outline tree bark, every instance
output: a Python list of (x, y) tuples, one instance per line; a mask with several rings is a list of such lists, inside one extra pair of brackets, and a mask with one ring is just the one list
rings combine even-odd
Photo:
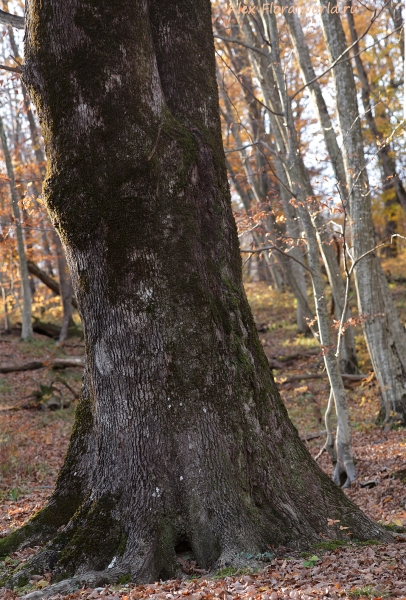
[[(261, 553), (271, 544), (306, 545), (322, 536), (342, 537), (342, 530), (328, 527), (327, 518), (338, 519), (359, 538), (385, 538), (386, 534), (359, 511), (315, 464), (289, 420), (274, 383), (243, 290), (238, 239), (231, 208), (220, 129), (210, 5), (208, 0), (193, 3), (131, 0), (102, 2), (68, 0), (56, 8), (52, 0), (32, 0), (28, 5), (24, 79), (37, 104), (50, 161), (44, 195), (53, 220), (65, 244), (85, 333), (87, 365), (81, 409), (85, 416), (78, 415), (71, 446), (53, 498), (57, 516), (45, 532), (38, 524), (29, 537), (44, 540), (61, 524), (66, 527), (38, 554), (34, 568), (51, 568), (59, 576), (94, 572), (111, 581), (127, 573), (138, 582), (170, 577), (177, 571), (176, 549), (179, 543), (189, 544), (200, 567), (209, 568), (216, 564), (240, 564), (247, 561), (242, 552)], [(0, 554), (13, 543), (7, 539), (0, 541)], [(72, 498), (62, 518), (60, 505)], [(20, 545), (25, 531), (16, 532)]]
[[(363, 319), (363, 329), (374, 371), (378, 380), (382, 396), (386, 422), (399, 421), (406, 423), (406, 403), (405, 336), (400, 323), (393, 322), (399, 318), (395, 311), (386, 311), (390, 291), (376, 254), (372, 252), (357, 263), (355, 270), (355, 279), (358, 301), (359, 311)], [(344, 142), (344, 162), (346, 169), (348, 192), (348, 204), (350, 217), (355, 260), (374, 249), (375, 243), (369, 183), (366, 168), (354, 77), (350, 62), (344, 60), (338, 62), (333, 71), (337, 100), (338, 117)], [(322, 21), (328, 48), (332, 61), (337, 60), (347, 48), (340, 15), (323, 10)], [(319, 0), (321, 7), (336, 6), (336, 1)], [(394, 330), (399, 333), (397, 337), (393, 335)]]

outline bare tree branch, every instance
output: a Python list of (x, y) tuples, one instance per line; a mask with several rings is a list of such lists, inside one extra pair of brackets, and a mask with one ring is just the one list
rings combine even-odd
[(267, 53), (266, 53), (261, 50), (242, 41), (237, 38), (231, 38), (223, 36), (218, 34), (214, 34), (214, 38), (230, 43), (234, 43), (246, 47), (246, 48), (264, 55), (265, 56), (267, 56)]
[(260, 145), (261, 144), (260, 140), (259, 142), (254, 142), (241, 147), (228, 150), (224, 150), (225, 153), (231, 153), (244, 150), (251, 147)]
[(222, 62), (226, 67), (233, 75), (244, 89), (246, 89), (248, 92), (254, 99), (257, 102), (272, 114), (275, 115), (280, 116), (284, 116), (284, 114), (273, 111), (270, 107), (265, 104), (254, 95), (250, 89), (245, 86), (241, 80), (240, 76), (236, 73), (234, 71), (227, 63), (223, 58), (220, 53), (216, 50), (216, 53), (219, 57)]
[[(329, 67), (316, 77), (309, 81), (298, 90), (291, 96), (291, 101), (300, 93), (310, 85), (321, 78), (337, 66), (337, 64), (345, 60), (351, 60), (351, 57), (344, 58), (356, 44), (364, 38), (368, 33), (372, 25), (379, 16), (383, 10), (383, 8), (388, 4), (387, 2), (379, 12), (375, 11), (374, 15), (365, 31), (349, 46), (347, 48)], [(366, 50), (370, 48), (378, 43), (382, 40), (385, 39), (397, 31), (397, 28), (373, 44), (360, 51), (357, 56)]]
[(0, 24), (6, 25), (15, 28), (20, 29), (24, 29), (24, 24), (25, 20), (24, 17), (19, 16), (0, 10)]
[(282, 254), (287, 258), (291, 259), (297, 263), (312, 274), (312, 270), (308, 267), (302, 262), (286, 252), (274, 245), (269, 245), (271, 246), (266, 246), (262, 248), (249, 250), (241, 249), (240, 250), (241, 253), (246, 253), (253, 254), (268, 250), (275, 250)]
[(22, 73), (22, 69), (19, 67), (12, 67), (5, 65), (0, 64), (0, 69), (1, 69), (15, 73), (20, 74)]

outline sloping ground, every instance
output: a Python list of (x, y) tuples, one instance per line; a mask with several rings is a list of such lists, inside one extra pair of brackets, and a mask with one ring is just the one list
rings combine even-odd
[[(52, 595), (53, 598), (125, 600), (190, 598), (196, 600), (228, 600), (247, 599), (264, 600), (282, 598), (406, 598), (406, 536), (399, 532), (391, 545), (356, 545), (349, 531), (348, 545), (337, 547), (329, 542), (311, 549), (307, 555), (298, 555), (285, 548), (271, 548), (269, 560), (258, 573), (246, 572), (232, 573), (225, 569), (213, 577), (194, 570), (194, 565), (183, 565), (189, 579), (135, 587), (129, 584), (113, 587), (79, 590), (73, 593)], [(52, 384), (61, 391), (57, 401), (67, 405), (80, 387), (81, 370), (71, 369), (62, 372), (43, 369), (38, 371), (0, 375), (0, 535), (3, 536), (26, 521), (45, 501), (51, 490), (65, 453), (73, 418), (73, 406), (52, 412), (46, 408)], [(293, 300), (289, 294), (276, 295), (263, 284), (248, 284), (247, 290), (268, 359), (276, 361), (275, 375), (288, 410), (302, 437), (318, 436), (306, 442), (315, 457), (324, 443), (322, 417), (328, 396), (328, 383), (324, 378), (282, 382), (295, 375), (322, 373), (322, 360), (314, 339), (296, 335), (292, 311)], [(377, 387), (372, 375), (367, 381), (351, 384), (348, 394), (354, 428), (354, 451), (357, 462), (358, 478), (356, 484), (346, 492), (370, 517), (395, 527), (406, 526), (406, 430), (384, 432), (374, 424), (379, 407)], [(56, 352), (54, 344), (37, 335), (35, 344), (23, 344), (15, 338), (0, 339), (0, 362), (22, 362), (29, 359), (84, 354), (81, 342), (73, 342)], [(1, 570), (8, 573), (34, 553), (36, 549), (27, 549), (11, 556), (1, 563)], [(48, 576), (37, 575), (21, 594), (37, 591), (36, 599), (47, 596)], [(358, 337), (362, 373), (369, 373), (370, 366), (362, 339)], [(325, 453), (319, 460), (320, 466), (330, 474), (332, 469)], [(0, 597), (14, 599), (14, 592), (0, 588)], [(43, 393), (41, 397), (31, 395), (34, 391)], [(60, 381), (61, 377), (74, 393)], [(30, 409), (20, 407), (30, 405)]]

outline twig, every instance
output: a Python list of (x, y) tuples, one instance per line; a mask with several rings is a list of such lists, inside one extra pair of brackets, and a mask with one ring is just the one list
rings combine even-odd
[(229, 38), (218, 34), (214, 34), (214, 38), (222, 40), (229, 43), (235, 43), (240, 45), (246, 47), (246, 48), (259, 53), (265, 56), (269, 55), (268, 54), (259, 49), (247, 44), (236, 38)]
[(24, 17), (18, 16), (7, 12), (2, 10), (0, 10), (0, 24), (6, 25), (19, 29), (24, 29), (24, 21), (25, 21)]
[(350, 284), (351, 276), (354, 270), (356, 265), (364, 258), (378, 249), (384, 247), (391, 246), (393, 243), (393, 238), (397, 234), (391, 235), (391, 243), (383, 243), (376, 246), (363, 254), (356, 259), (352, 257), (347, 246), (344, 233), (344, 240), (345, 248), (352, 261), (352, 264), (349, 270), (345, 258), (346, 286), (344, 304), (341, 316), (338, 332), (338, 336), (337, 347), (335, 355), (337, 358), (339, 355), (341, 346), (341, 342), (343, 335), (343, 327), (346, 316), (348, 306), (349, 298)]
[(0, 69), (1, 69), (15, 73), (20, 74), (22, 73), (22, 69), (19, 67), (12, 67), (5, 65), (0, 64)]
[(318, 454), (315, 458), (316, 462), (320, 458), (326, 450), (330, 455), (333, 465), (337, 463), (337, 458), (334, 446), (334, 436), (332, 431), (330, 427), (330, 417), (332, 410), (334, 397), (333, 390), (331, 387), (328, 404), (325, 415), (325, 422), (327, 438), (325, 443)]
[(61, 378), (59, 377), (58, 376), (57, 381), (61, 383), (71, 392), (74, 397), (74, 399), (78, 398), (80, 393), (75, 390), (65, 381)]
[(255, 146), (261, 145), (261, 141), (257, 142), (255, 142), (242, 147), (223, 151), (226, 153), (231, 153), (239, 151), (243, 151), (248, 148)]
[(255, 96), (255, 94), (244, 84), (242, 82), (239, 77), (223, 58), (220, 53), (216, 50), (216, 53), (227, 68), (234, 76), (243, 88), (247, 90), (248, 92), (255, 100), (257, 102), (272, 114), (275, 115), (280, 116), (284, 116), (284, 114), (282, 113), (278, 113), (274, 111)]
[(281, 249), (276, 246), (268, 246), (258, 249), (254, 249), (250, 250), (240, 249), (241, 254), (242, 253), (247, 253), (252, 254), (261, 252), (267, 250), (275, 250), (282, 254), (286, 257), (292, 259), (312, 274), (312, 270), (299, 260), (297, 259), (293, 256), (285, 252)]

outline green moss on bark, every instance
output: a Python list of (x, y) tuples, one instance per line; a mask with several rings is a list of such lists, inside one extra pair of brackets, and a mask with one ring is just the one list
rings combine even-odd
[(91, 504), (88, 509), (82, 508), (74, 519), (72, 537), (68, 532), (69, 540), (61, 552), (56, 568), (56, 572), (63, 572), (73, 575), (79, 566), (86, 565), (89, 570), (101, 571), (107, 567), (114, 557), (124, 554), (127, 538), (122, 526), (113, 515), (117, 500), (115, 496), (104, 496)]

